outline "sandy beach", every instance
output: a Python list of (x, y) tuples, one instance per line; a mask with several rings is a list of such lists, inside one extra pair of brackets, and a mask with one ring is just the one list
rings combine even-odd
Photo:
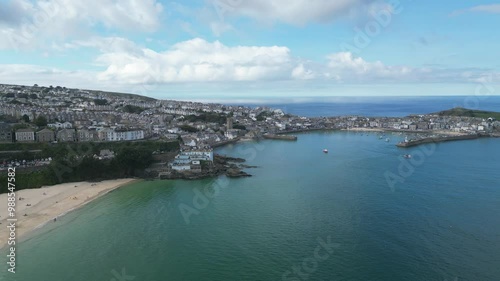
[(384, 129), (376, 128), (364, 128), (354, 127), (352, 128), (347, 129), (343, 129), (341, 130), (350, 131), (367, 132), (385, 132), (385, 130)]
[[(116, 180), (110, 180), (93, 183), (85, 182), (67, 183), (35, 189), (27, 189), (16, 192), (16, 216), (17, 220), (16, 227), (16, 240), (19, 241), (24, 235), (48, 222), (73, 210), (80, 207), (93, 200), (123, 185), (130, 183), (137, 179), (118, 179)], [(6, 245), (9, 233), (6, 226), (8, 225), (7, 194), (0, 194), (0, 202), (2, 202), (0, 210), (0, 248)]]

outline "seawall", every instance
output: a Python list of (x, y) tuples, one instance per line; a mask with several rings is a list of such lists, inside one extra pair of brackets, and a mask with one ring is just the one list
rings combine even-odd
[(434, 143), (450, 141), (467, 140), (476, 139), (480, 137), (486, 137), (488, 136), (477, 135), (479, 134), (476, 134), (472, 135), (466, 135), (454, 136), (432, 137), (415, 140), (413, 140), (406, 142), (401, 142), (397, 144), (396, 145), (396, 146), (406, 148), (428, 143)]
[(297, 136), (290, 135), (286, 135), (280, 134), (281, 135), (270, 134), (267, 134), (263, 135), (263, 138), (267, 139), (282, 140), (286, 140), (295, 141), (297, 140)]

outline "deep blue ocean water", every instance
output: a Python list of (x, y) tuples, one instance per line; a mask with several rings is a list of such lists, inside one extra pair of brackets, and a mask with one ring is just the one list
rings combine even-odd
[[(308, 98), (312, 101), (307, 102), (289, 103), (281, 103), (271, 102), (265, 105), (275, 108), (278, 108), (295, 115), (312, 117), (325, 116), (360, 115), (363, 116), (380, 116), (401, 117), (413, 114), (426, 114), (458, 107), (473, 109), (493, 111), (500, 111), (500, 96), (440, 96), (430, 97), (420, 96), (418, 97), (348, 97)], [(254, 107), (263, 104), (246, 103), (242, 105)]]
[[(404, 149), (394, 146), (405, 136), (389, 133), (390, 142), (386, 142), (373, 133), (339, 132), (317, 132), (298, 135), (298, 142), (277, 141), (245, 142), (221, 148), (216, 152), (248, 159), (248, 164), (260, 167), (248, 170), (254, 177), (238, 179), (219, 178), (195, 181), (144, 181), (118, 189), (40, 229), (19, 245), (17, 274), (13, 275), (0, 270), (0, 280), (31, 281), (87, 281), (92, 280), (115, 281), (213, 281), (334, 280), (365, 281), (496, 281), (500, 279), (500, 139), (484, 139), (452, 142)], [(5, 251), (0, 251), (0, 264), (5, 268)], [(400, 155), (409, 153), (414, 155), (413, 160), (403, 159)], [(330, 151), (327, 155), (322, 152), (325, 147)]]

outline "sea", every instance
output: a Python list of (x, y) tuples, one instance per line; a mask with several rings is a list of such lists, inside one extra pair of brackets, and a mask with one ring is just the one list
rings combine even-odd
[[(16, 274), (7, 272), (7, 251), (0, 251), (0, 280), (27, 281), (171, 281), (271, 281), (275, 280), (292, 281), (387, 281), (500, 281), (500, 139), (489, 138), (433, 144), (409, 148), (399, 148), (394, 145), (406, 136), (398, 133), (334, 132), (299, 133), (297, 141), (266, 140), (258, 142), (243, 142), (218, 148), (217, 153), (246, 159), (252, 177), (233, 179), (222, 177), (195, 181), (173, 180), (143, 181), (124, 186), (35, 231), (18, 245)], [(393, 105), (383, 104), (387, 111), (381, 115), (403, 115), (425, 106), (417, 105), (393, 109)], [(444, 110), (448, 105), (430, 104), (425, 111)], [(296, 114), (301, 111), (315, 106), (294, 104)], [(310, 115), (330, 114), (333, 109), (318, 109)], [(358, 109), (368, 115), (378, 112), (372, 104), (372, 109)], [(481, 102), (479, 109), (490, 109)], [(405, 159), (403, 154), (411, 154), (413, 158)]]
[(280, 109), (287, 113), (301, 116), (314, 117), (358, 115), (358, 116), (375, 117), (387, 116), (388, 117), (402, 117), (415, 114), (428, 114), (459, 107), (477, 110), (496, 111), (500, 111), (500, 96), (494, 96), (389, 96), (385, 97), (381, 96), (375, 97), (313, 97), (290, 99), (280, 102), (275, 99), (271, 99), (267, 102), (263, 104), (264, 100), (257, 102), (252, 101), (237, 103), (228, 103), (232, 105), (240, 105), (256, 107), (265, 105), (276, 109)]

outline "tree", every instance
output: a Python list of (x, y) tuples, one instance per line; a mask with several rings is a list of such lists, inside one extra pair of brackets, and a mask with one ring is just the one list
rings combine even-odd
[(25, 114), (22, 116), (22, 120), (26, 123), (29, 123), (30, 121), (29, 116)]
[(141, 107), (131, 105), (127, 105), (123, 107), (123, 111), (129, 113), (134, 113), (139, 114), (143, 111), (145, 110)]
[(266, 120), (266, 118), (272, 115), (270, 112), (264, 111), (260, 113), (259, 113), (256, 118), (257, 121), (262, 121)]
[(95, 106), (96, 105), (107, 105), (108, 103), (109, 102), (105, 99), (94, 99)]
[(194, 132), (198, 132), (199, 130), (197, 128), (187, 125), (186, 125), (179, 126), (180, 129), (184, 131), (194, 133)]
[(246, 130), (246, 126), (239, 124), (234, 124), (233, 127), (235, 129)]
[(35, 119), (34, 123), (39, 127), (43, 127), (47, 126), (47, 119), (43, 116), (39, 116)]
[(16, 123), (17, 121), (17, 120), (14, 116), (8, 115), (0, 115), (0, 122), (12, 123)]
[(19, 129), (24, 129), (28, 128), (28, 125), (24, 124), (16, 124), (12, 126), (12, 130), (15, 131), (17, 131)]
[(117, 155), (114, 159), (115, 163), (121, 168), (125, 171), (126, 176), (130, 176), (134, 174), (134, 170), (139, 169), (143, 169), (149, 166), (153, 162), (153, 158), (152, 153), (149, 149), (141, 148), (124, 147)]
[(29, 97), (31, 99), (38, 99), (38, 95), (36, 94), (30, 94)]

